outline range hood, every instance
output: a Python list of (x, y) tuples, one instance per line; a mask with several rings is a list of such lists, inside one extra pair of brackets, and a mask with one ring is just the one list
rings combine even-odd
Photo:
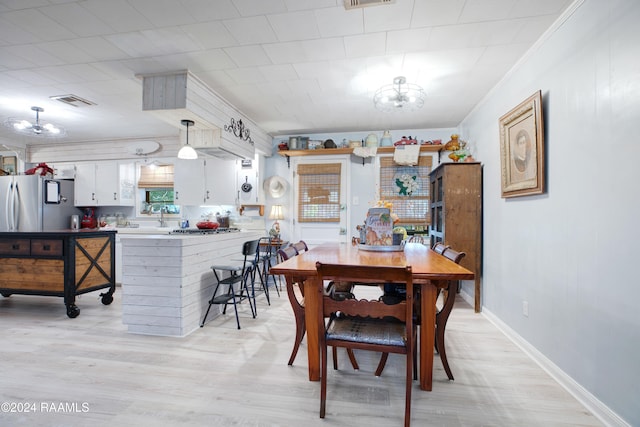
[(253, 142), (247, 141), (237, 137), (232, 133), (226, 132), (222, 128), (232, 121), (234, 116), (240, 114), (224, 100), (201, 81), (185, 70), (177, 72), (145, 75), (140, 75), (143, 81), (143, 111), (149, 111), (164, 121), (181, 129), (180, 133), (181, 145), (185, 144), (185, 131), (180, 124), (183, 119), (193, 120), (195, 125), (190, 127), (189, 134), (189, 142), (197, 152), (207, 156), (212, 156), (227, 159), (254, 159), (256, 149)]
[[(253, 145), (236, 140), (231, 140), (221, 135), (220, 129), (196, 129), (190, 131), (189, 138), (190, 143), (197, 152), (206, 156), (211, 156), (230, 160), (245, 159), (253, 159), (255, 155), (255, 150)], [(181, 140), (184, 145), (184, 132), (181, 132)]]

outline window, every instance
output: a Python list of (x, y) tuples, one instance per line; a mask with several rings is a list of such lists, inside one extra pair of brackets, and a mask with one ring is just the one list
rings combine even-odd
[(159, 213), (161, 208), (166, 208), (166, 213), (171, 214), (179, 214), (180, 210), (179, 206), (174, 204), (174, 192), (172, 188), (171, 189), (165, 188), (167, 189), (145, 189), (145, 203), (142, 210), (141, 208), (141, 213)]
[(400, 224), (406, 225), (427, 226), (430, 221), (429, 214), (429, 173), (431, 172), (432, 156), (420, 156), (418, 166), (406, 166), (394, 164), (392, 157), (380, 157), (380, 179), (381, 187), (379, 196), (381, 200), (393, 202), (393, 211), (400, 219)]
[(180, 207), (174, 204), (174, 191), (173, 187), (174, 165), (144, 165), (140, 167), (140, 177), (138, 181), (138, 188), (140, 189), (142, 202), (140, 208), (140, 213), (145, 214), (159, 214), (161, 209), (166, 208), (166, 213), (171, 214), (180, 214)]
[(302, 164), (298, 166), (297, 173), (299, 181), (298, 190), (298, 222), (340, 222), (340, 198), (341, 164)]

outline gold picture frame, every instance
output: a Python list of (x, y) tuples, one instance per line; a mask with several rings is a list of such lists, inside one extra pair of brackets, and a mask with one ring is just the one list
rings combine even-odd
[(1, 162), (0, 169), (2, 169), (6, 172), (11, 175), (15, 175), (17, 172), (17, 157), (15, 156), (4, 156), (2, 157), (1, 158)]
[(502, 197), (505, 198), (541, 194), (545, 191), (544, 162), (544, 142), (542, 104), (542, 94), (539, 90), (499, 119), (501, 152), (501, 179)]

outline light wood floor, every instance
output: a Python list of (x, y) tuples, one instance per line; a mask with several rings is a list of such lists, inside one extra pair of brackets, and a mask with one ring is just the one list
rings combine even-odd
[[(0, 413), (0, 426), (138, 426), (401, 426), (403, 417), (404, 391), (404, 357), (392, 354), (381, 378), (373, 376), (379, 355), (356, 351), (361, 370), (353, 371), (344, 353), (340, 353), (340, 371), (329, 371), (327, 412), (325, 420), (319, 419), (319, 383), (307, 381), (305, 340), (293, 367), (287, 365), (294, 333), (293, 317), (286, 296), (274, 297), (269, 308), (262, 296), (258, 302), (258, 319), (251, 319), (246, 302), (241, 310), (241, 330), (237, 330), (232, 310), (185, 338), (171, 338), (128, 334), (121, 320), (120, 289), (111, 306), (101, 305), (97, 292), (81, 296), (77, 302), (82, 312), (76, 320), (67, 318), (61, 298), (17, 295), (0, 299), (0, 402), (10, 402), (9, 409), (19, 409), (18, 405), (29, 404), (36, 412), (7, 413), (5, 404)], [(412, 404), (412, 425), (418, 426), (597, 426), (601, 423), (485, 319), (460, 298), (450, 318), (447, 331), (447, 349), (455, 380), (449, 383), (436, 354), (433, 392), (422, 392), (415, 383)]]

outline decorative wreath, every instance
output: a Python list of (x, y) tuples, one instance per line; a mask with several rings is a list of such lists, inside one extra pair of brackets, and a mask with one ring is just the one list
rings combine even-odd
[(398, 173), (394, 178), (398, 194), (403, 195), (410, 196), (412, 193), (420, 188), (420, 186), (417, 180), (417, 175), (413, 175), (406, 173)]

